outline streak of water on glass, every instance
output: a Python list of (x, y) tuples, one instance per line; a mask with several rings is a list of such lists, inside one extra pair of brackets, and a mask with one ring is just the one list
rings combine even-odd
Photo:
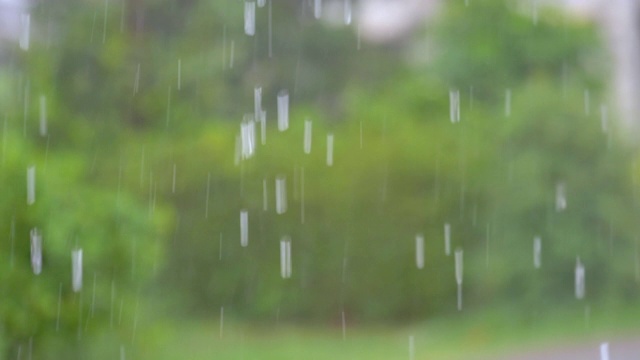
[(418, 269), (422, 269), (424, 266), (424, 235), (422, 234), (417, 234), (415, 238), (416, 256), (416, 265)]
[(79, 292), (82, 288), (82, 274), (83, 270), (82, 268), (83, 264), (82, 255), (83, 254), (82, 249), (74, 249), (71, 254), (72, 256), (72, 288), (74, 292)]
[(247, 247), (249, 238), (248, 239), (249, 234), (248, 221), (248, 211), (243, 209), (240, 213), (240, 234), (241, 246), (243, 247)]
[(255, 13), (256, 5), (254, 1), (245, 1), (244, 6), (244, 30), (246, 35), (251, 36), (255, 35)]
[(36, 198), (36, 167), (34, 166), (29, 166), (27, 169), (27, 204), (32, 206), (35, 202)]
[(462, 310), (462, 294), (463, 272), (463, 251), (460, 247), (455, 250), (455, 274), (458, 292), (457, 290), (457, 307), (459, 311)]
[(30, 241), (31, 257), (31, 261), (32, 269), (35, 275), (39, 275), (42, 270), (42, 236), (37, 228), (33, 228), (30, 232)]
[(276, 214), (284, 214), (287, 209), (287, 205), (286, 182), (286, 178), (282, 175), (278, 175), (275, 180), (276, 210)]
[(277, 96), (277, 111), (278, 127), (279, 131), (284, 131), (288, 129), (289, 123), (289, 95), (288, 91), (283, 89), (284, 90), (280, 90)]

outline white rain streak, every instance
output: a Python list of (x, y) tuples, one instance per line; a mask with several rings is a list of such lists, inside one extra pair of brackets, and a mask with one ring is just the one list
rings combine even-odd
[(280, 242), (280, 260), (281, 276), (283, 279), (287, 279), (291, 277), (292, 270), (291, 269), (291, 240), (289, 236), (284, 236)]
[(262, 110), (262, 88), (260, 87), (255, 87), (254, 90), (254, 117), (255, 121), (261, 120)]
[(286, 183), (286, 179), (283, 175), (276, 176), (275, 183), (276, 209), (276, 214), (284, 214), (287, 210), (287, 202)]
[(261, 144), (264, 145), (266, 144), (266, 116), (267, 118), (266, 111), (264, 110), (262, 110), (260, 114), (260, 118), (261, 136)]
[(609, 344), (608, 342), (604, 342), (600, 344), (600, 360), (609, 360)]
[(409, 358), (410, 360), (414, 360), (415, 356), (415, 339), (413, 335), (410, 335), (409, 338)]
[(304, 153), (306, 154), (310, 154), (311, 150), (312, 140), (312, 121), (308, 119), (306, 119), (304, 125)]
[(317, 20), (318, 19), (321, 17), (322, 11), (322, 0), (314, 0), (314, 16)]
[(47, 121), (46, 96), (42, 95), (41, 95), (39, 99), (39, 127), (40, 135), (42, 136), (46, 136), (47, 134)]
[(224, 322), (224, 307), (221, 307), (220, 312), (220, 338), (224, 337), (223, 336)]
[(305, 194), (304, 187), (304, 167), (301, 167), (300, 172), (300, 214), (301, 224), (304, 224), (305, 218), (305, 201), (304, 192)]
[(253, 156), (255, 152), (256, 141), (255, 130), (255, 123), (251, 114), (245, 114), (244, 118), (241, 124), (241, 151), (242, 159), (247, 159)]
[(243, 247), (248, 247), (249, 233), (248, 214), (248, 210), (242, 210), (240, 213), (240, 236), (241, 246)]
[(266, 0), (257, 0), (257, 6), (261, 8), (265, 6), (266, 2)]
[(241, 139), (241, 135), (239, 133), (236, 137), (235, 142), (234, 161), (234, 166), (238, 166), (240, 162), (242, 149)]
[(277, 109), (278, 127), (279, 131), (284, 131), (288, 129), (289, 123), (289, 95), (288, 91), (283, 89), (278, 93), (277, 98)]
[(267, 178), (263, 179), (263, 211), (268, 211), (268, 192), (267, 187), (268, 189), (267, 182)]
[(451, 252), (451, 227), (449, 223), (445, 223), (444, 226), (444, 239), (445, 255), (450, 256)]
[(268, 22), (267, 27), (268, 25), (268, 54), (269, 58), (272, 58), (273, 54), (272, 39), (273, 41), (272, 30), (272, 2), (273, 1), (269, 0), (268, 13)]
[(21, 30), (20, 31), (19, 45), (22, 50), (28, 51), (30, 43), (30, 14), (21, 14), (20, 19)]
[(416, 253), (416, 265), (418, 269), (422, 269), (424, 266), (424, 235), (422, 234), (417, 234), (415, 239)]
[(33, 228), (30, 232), (31, 257), (32, 269), (35, 275), (39, 275), (42, 270), (42, 237), (37, 228)]
[(351, 0), (344, 0), (344, 24), (346, 25), (350, 25), (352, 21), (352, 5)]
[(505, 92), (505, 117), (510, 117), (511, 113), (511, 90), (509, 89), (508, 88)]
[(177, 90), (180, 91), (181, 89), (181, 60), (179, 57), (178, 62), (178, 67), (177, 84)]
[(327, 137), (327, 147), (326, 160), (327, 166), (332, 166), (333, 164), (333, 152), (334, 138), (333, 134), (328, 134)]
[(541, 254), (542, 246), (541, 239), (539, 236), (535, 236), (533, 242), (533, 258), (534, 268), (538, 270), (541, 266)]
[(456, 123), (460, 122), (460, 94), (459, 90), (450, 90), (449, 92), (450, 108), (450, 120), (452, 123)]
[(601, 124), (601, 128), (604, 133), (606, 133), (608, 130), (608, 111), (607, 106), (603, 104), (603, 105), (600, 106)]
[(107, 26), (108, 14), (108, 0), (105, 0), (104, 16), (103, 21), (103, 30), (102, 43), (104, 44), (106, 41)]
[(590, 93), (588, 89), (585, 89), (584, 92), (584, 111), (586, 116), (589, 116), (590, 114)]
[(577, 299), (583, 299), (585, 295), (585, 269), (578, 256), (576, 261), (575, 276), (575, 295)]
[(462, 310), (462, 294), (463, 272), (463, 251), (460, 247), (455, 250), (455, 274), (458, 292), (457, 290), (457, 307), (459, 311)]
[(229, 67), (232, 69), (234, 67), (235, 49), (235, 41), (233, 40), (231, 40), (230, 50), (230, 54)]
[(556, 211), (561, 212), (559, 211), (564, 211), (567, 207), (566, 189), (564, 183), (558, 183), (556, 186), (556, 194), (555, 203)]
[(244, 28), (245, 34), (251, 36), (255, 35), (255, 11), (256, 5), (254, 1), (245, 1), (244, 6)]
[(27, 169), (27, 204), (32, 206), (35, 202), (36, 198), (36, 167), (34, 166), (29, 166)]
[(176, 174), (177, 170), (175, 162), (173, 165), (172, 186), (172, 193), (175, 193), (176, 187)]
[(82, 249), (76, 249), (72, 251), (72, 288), (74, 292), (79, 292), (82, 288), (82, 270), (83, 272), (82, 265)]
[(136, 72), (134, 78), (134, 82), (133, 91), (134, 95), (137, 94), (138, 90), (139, 90), (140, 74), (140, 63), (138, 63), (136, 68)]

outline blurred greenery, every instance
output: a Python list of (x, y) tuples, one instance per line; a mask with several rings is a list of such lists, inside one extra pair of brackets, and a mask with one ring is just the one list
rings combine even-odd
[[(479, 311), (498, 304), (516, 304), (527, 320), (557, 306), (575, 307), (574, 268), (578, 257), (586, 265), (586, 304), (626, 305), (638, 300), (637, 193), (637, 155), (618, 139), (614, 115), (603, 121), (607, 67), (602, 45), (594, 25), (542, 7), (537, 22), (511, 1), (446, 2), (432, 21), (393, 44), (375, 44), (359, 38), (357, 26), (334, 26), (315, 20), (307, 1), (272, 1), (257, 10), (255, 37), (243, 34), (243, 3), (229, 0), (82, 2), (58, 0), (38, 3), (32, 8), (33, 40), (28, 51), (20, 51), (15, 43), (2, 48), (11, 58), (1, 70), (0, 103), (3, 107), (0, 182), (7, 191), (0, 199), (0, 252), (1, 336), (5, 353), (12, 357), (29, 349), (44, 358), (73, 358), (94, 350), (78, 339), (91, 336), (113, 345), (109, 354), (135, 340), (140, 310), (161, 298), (171, 315), (211, 317), (222, 310), (239, 321), (340, 325), (343, 316), (357, 324), (409, 322), (445, 316), (457, 311), (453, 257), (444, 254), (444, 223), (451, 224), (453, 248), (464, 248), (464, 308)], [(267, 115), (266, 144), (259, 144), (253, 157), (241, 160), (237, 151), (241, 119), (254, 111), (254, 87), (262, 88), (262, 106)], [(34, 227), (43, 232), (43, 272), (36, 276), (31, 272), (28, 235)], [(276, 94), (285, 88), (291, 96), (290, 128), (282, 133), (276, 129)], [(70, 251), (81, 247), (85, 253), (83, 291), (71, 291)], [(279, 240), (292, 237), (292, 279), (280, 278)], [(287, 178), (288, 212), (274, 213), (276, 176)], [(26, 167), (37, 168), (36, 204), (26, 205)], [(415, 234), (425, 236), (425, 269), (415, 268)], [(241, 247), (239, 214), (244, 208), (249, 213), (249, 246)], [(450, 122), (450, 91), (460, 91), (460, 123)], [(313, 121), (312, 154), (303, 153), (304, 120)], [(533, 269), (533, 237), (542, 238), (542, 268)], [(327, 135), (335, 137), (334, 165), (326, 164)], [(42, 101), (46, 103), (47, 135), (38, 133)], [(566, 189), (567, 209), (556, 209), (557, 187)], [(267, 210), (263, 210), (263, 185), (267, 190)], [(273, 37), (269, 40), (269, 13)]]

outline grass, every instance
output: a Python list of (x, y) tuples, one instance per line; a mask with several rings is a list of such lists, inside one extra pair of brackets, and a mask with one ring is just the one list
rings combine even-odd
[[(199, 320), (159, 320), (146, 314), (132, 346), (128, 340), (123, 346), (128, 359), (239, 359), (280, 359), (336, 360), (347, 359), (409, 359), (409, 337), (414, 336), (415, 359), (493, 359), (501, 356), (514, 355), (537, 348), (580, 343), (590, 340), (606, 340), (640, 333), (640, 329), (634, 321), (640, 314), (640, 309), (628, 308), (592, 307), (587, 317), (584, 304), (576, 302), (575, 306), (556, 309), (548, 313), (528, 316), (516, 308), (497, 308), (476, 312), (458, 313), (416, 324), (400, 326), (347, 326), (344, 338), (341, 326), (302, 326), (283, 323), (268, 325), (257, 325), (225, 319), (221, 335), (219, 319)], [(114, 350), (107, 356), (106, 352), (100, 351), (105, 358), (114, 358)]]

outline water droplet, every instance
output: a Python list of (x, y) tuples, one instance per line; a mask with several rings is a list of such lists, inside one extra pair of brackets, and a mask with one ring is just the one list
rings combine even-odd
[(509, 89), (508, 88), (505, 92), (505, 115), (506, 117), (510, 117), (511, 113), (511, 90)]
[(542, 245), (541, 243), (541, 239), (539, 236), (535, 236), (533, 242), (533, 256), (534, 268), (538, 269), (539, 268), (541, 267), (541, 249)]
[(603, 360), (609, 360), (609, 344), (608, 342), (604, 342), (600, 344), (600, 359)]
[(409, 358), (410, 360), (414, 360), (415, 356), (415, 344), (414, 337), (415, 336), (411, 335), (409, 337)]
[(36, 167), (34, 166), (29, 166), (27, 169), (27, 204), (32, 206), (35, 202), (36, 198), (36, 185), (35, 181), (36, 177)]
[(352, 5), (351, 0), (344, 0), (344, 21), (345, 25), (350, 25), (352, 21)]
[(21, 14), (20, 19), (21, 30), (20, 32), (19, 45), (22, 50), (28, 51), (30, 43), (30, 14)]
[(281, 274), (282, 278), (286, 279), (291, 277), (291, 240), (289, 236), (283, 236), (280, 242), (280, 250), (281, 270)]
[(277, 106), (278, 128), (280, 131), (284, 131), (288, 129), (289, 123), (289, 94), (287, 90), (281, 90), (277, 96)]
[(416, 265), (418, 269), (422, 269), (424, 266), (424, 235), (422, 234), (417, 234), (415, 239), (416, 253)]
[(46, 136), (47, 134), (47, 121), (46, 100), (46, 96), (42, 95), (41, 95), (39, 101), (40, 108), (39, 119), (39, 125), (40, 135), (42, 136)]
[(563, 183), (558, 183), (556, 186), (556, 211), (560, 212), (565, 210), (567, 206), (566, 191), (565, 184)]
[(276, 177), (275, 187), (276, 199), (276, 214), (284, 214), (287, 209), (287, 204), (286, 183), (286, 179), (282, 174)]
[(33, 271), (35, 275), (40, 275), (42, 268), (42, 237), (37, 228), (33, 228), (30, 232), (31, 256), (31, 263)]
[(242, 159), (247, 159), (253, 156), (255, 152), (256, 143), (255, 128), (255, 122), (251, 114), (245, 114), (243, 120), (241, 124), (241, 151)]
[(256, 5), (254, 1), (245, 1), (244, 6), (244, 30), (246, 35), (253, 36), (255, 33), (255, 9)]
[(265, 6), (266, 2), (266, 0), (257, 0), (257, 6), (261, 8)]
[(575, 276), (575, 295), (577, 299), (583, 299), (585, 295), (585, 269), (578, 256), (576, 261)]
[(463, 272), (463, 251), (460, 247), (455, 250), (455, 274), (458, 292), (457, 290), (458, 297), (457, 295), (457, 307), (459, 311), (462, 310), (462, 294)]
[(312, 138), (312, 124), (311, 120), (307, 119), (305, 120), (304, 129), (304, 153), (306, 154), (310, 154), (311, 150)]
[(248, 246), (248, 239), (249, 232), (248, 221), (248, 211), (243, 209), (240, 213), (240, 234), (241, 246), (244, 247)]
[(317, 20), (318, 19), (321, 17), (322, 11), (322, 0), (314, 0), (314, 16)]
[(257, 121), (261, 120), (262, 106), (262, 88), (260, 87), (255, 87), (254, 90), (254, 117), (255, 121)]
[(449, 92), (450, 106), (450, 121), (453, 123), (458, 123), (460, 120), (460, 95), (459, 90), (450, 90)]
[(450, 256), (451, 252), (451, 227), (449, 223), (445, 223), (444, 226), (444, 237), (445, 255)]
[(327, 137), (327, 149), (326, 160), (327, 166), (332, 166), (333, 164), (333, 154), (334, 138), (333, 134), (328, 134)]
[(72, 288), (74, 292), (79, 292), (82, 288), (82, 249), (76, 249), (72, 251)]

